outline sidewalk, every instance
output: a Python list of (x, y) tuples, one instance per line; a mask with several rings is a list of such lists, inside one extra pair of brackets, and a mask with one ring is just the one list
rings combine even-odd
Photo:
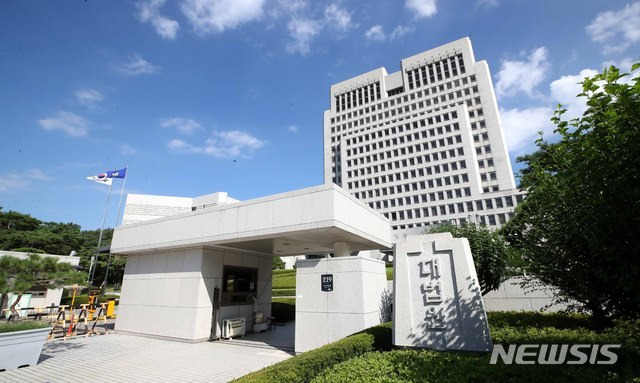
[[(228, 341), (205, 342), (192, 344), (121, 334), (113, 334), (46, 343), (38, 365), (11, 371), (0, 372), (0, 382), (111, 382), (225, 382), (283, 360), (289, 358), (291, 354), (269, 344), (281, 334), (285, 338), (289, 338), (291, 330), (287, 327), (279, 327), (276, 331), (259, 334), (250, 334), (244, 339)], [(260, 340), (261, 335), (267, 342)]]

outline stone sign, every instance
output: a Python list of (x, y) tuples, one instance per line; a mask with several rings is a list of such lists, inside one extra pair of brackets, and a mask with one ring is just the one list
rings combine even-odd
[(394, 292), (393, 345), (400, 346), (427, 348), (442, 350), (449, 349), (475, 351), (490, 351), (492, 346), (485, 309), (470, 249), (466, 239), (454, 238), (449, 233), (408, 236), (405, 241), (396, 244), (394, 259)]

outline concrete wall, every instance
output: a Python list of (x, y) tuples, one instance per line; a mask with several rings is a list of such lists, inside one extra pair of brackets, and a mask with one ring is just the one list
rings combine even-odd
[[(128, 255), (115, 330), (195, 341), (207, 340), (211, 331), (212, 301), (215, 287), (222, 288), (223, 265), (250, 267), (258, 269), (258, 284), (257, 289), (259, 308), (266, 317), (271, 315), (271, 276), (272, 258), (209, 248), (192, 248), (181, 250), (156, 252), (139, 255)], [(245, 317), (248, 331), (251, 329), (253, 305), (221, 307), (218, 325), (220, 326), (223, 319)]]
[[(541, 286), (535, 290), (526, 289), (520, 286), (523, 279), (522, 277), (513, 277), (502, 283), (498, 289), (490, 292), (483, 296), (486, 311), (540, 311), (555, 312), (566, 308), (565, 304), (552, 304), (553, 292), (552, 288)], [(393, 293), (393, 281), (387, 281), (387, 289)]]
[(552, 304), (553, 292), (552, 288), (545, 286), (538, 287), (534, 290), (520, 286), (524, 278), (520, 277), (515, 277), (509, 279), (501, 284), (499, 288), (486, 294), (483, 298), (487, 311), (509, 311), (513, 310), (518, 311), (548, 311), (555, 312), (566, 308), (565, 304)]
[[(380, 313), (382, 293), (386, 288), (386, 275), (384, 262), (360, 256), (302, 260), (296, 262), (296, 319), (295, 352), (304, 352), (338, 340), (356, 332), (381, 323)], [(321, 274), (333, 274), (333, 291), (327, 292), (321, 290)]]

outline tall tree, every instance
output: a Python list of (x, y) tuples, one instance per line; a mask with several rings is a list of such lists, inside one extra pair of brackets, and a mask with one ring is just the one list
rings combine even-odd
[(28, 290), (34, 287), (43, 287), (47, 289), (55, 289), (69, 284), (82, 283), (86, 280), (86, 274), (76, 271), (70, 264), (58, 261), (58, 259), (53, 257), (43, 257), (36, 254), (30, 254), (29, 258), (23, 259), (10, 256), (0, 257), (0, 292), (3, 296), (1, 301), (4, 301), (4, 296), (8, 293), (18, 293), (17, 298), (10, 307), (11, 315), (10, 319), (16, 318), (19, 314), (15, 308), (24, 293)]
[[(596, 76), (583, 80), (583, 92), (578, 96), (585, 98), (588, 108), (582, 117), (568, 121), (562, 118), (565, 110), (559, 107), (552, 121), (561, 140), (551, 145), (538, 139), (539, 152), (521, 159), (528, 165), (522, 173), (521, 186), (528, 194), (516, 210), (516, 215), (503, 230), (509, 242), (520, 250), (529, 263), (529, 270), (541, 280), (557, 287), (559, 295), (593, 313), (597, 322), (608, 316), (640, 316), (640, 240), (640, 81), (637, 77), (628, 82), (616, 67), (611, 66)], [(640, 64), (634, 64), (633, 70), (639, 69)]]
[(485, 227), (470, 223), (464, 223), (460, 225), (443, 224), (430, 229), (428, 233), (440, 233), (449, 232), (456, 238), (466, 238), (468, 239), (482, 294), (482, 296), (493, 290), (497, 289), (507, 276), (507, 266), (510, 260), (513, 256), (513, 252), (498, 232), (492, 231)]

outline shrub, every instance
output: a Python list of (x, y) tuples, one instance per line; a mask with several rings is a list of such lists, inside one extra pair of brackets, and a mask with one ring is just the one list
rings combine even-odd
[(43, 254), (46, 252), (42, 250), (37, 248), (29, 247), (21, 247), (19, 248), (15, 248), (10, 250), (10, 251), (21, 252), (36, 254)]
[(489, 355), (484, 355), (424, 350), (395, 350), (387, 353), (372, 352), (336, 365), (316, 377), (312, 382), (319, 383), (358, 381), (375, 382), (425, 382), (453, 383), (470, 382), (585, 382), (604, 382), (607, 376), (606, 368), (602, 366), (550, 365), (521, 365), (489, 364)]
[(296, 291), (295, 288), (293, 289), (273, 289), (272, 291), (272, 295), (273, 297), (286, 296), (294, 296), (296, 295)]
[(535, 327), (539, 328), (548, 327), (553, 327), (559, 329), (569, 329), (581, 327), (587, 328), (591, 328), (591, 322), (589, 316), (581, 314), (553, 313), (530, 312), (520, 311), (496, 311), (487, 313), (489, 323), (491, 328), (514, 327)]
[(397, 350), (385, 353), (371, 352), (336, 365), (318, 375), (313, 382), (369, 381), (374, 382), (490, 382), (502, 381), (533, 382), (545, 381), (562, 382), (586, 382), (629, 381), (640, 378), (640, 320), (616, 321), (613, 326), (599, 333), (592, 328), (588, 317), (583, 315), (570, 315), (557, 313), (549, 314), (517, 312), (503, 312), (501, 313), (488, 313), (494, 344), (537, 344), (541, 343), (554, 344), (621, 344), (622, 348), (616, 351), (619, 360), (613, 365), (507, 365), (500, 363), (493, 365), (489, 364), (490, 354), (485, 354), (454, 352), (440, 352), (428, 350)]
[(291, 321), (295, 319), (295, 298), (276, 298), (272, 300), (272, 309), (271, 316), (276, 318), (276, 321), (282, 323)]
[(338, 341), (307, 352), (239, 378), (234, 382), (243, 383), (270, 382), (284, 382), (293, 383), (310, 381), (324, 370), (341, 362), (363, 354), (368, 351), (389, 349), (376, 347), (390, 347), (391, 335), (391, 327), (389, 323), (384, 325), (376, 326)]

